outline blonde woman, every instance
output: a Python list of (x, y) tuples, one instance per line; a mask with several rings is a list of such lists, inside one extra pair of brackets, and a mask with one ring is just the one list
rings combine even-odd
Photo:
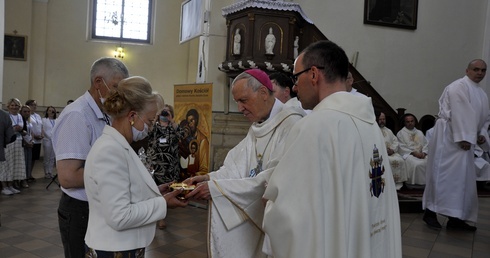
[(12, 143), (7, 145), (5, 150), (6, 162), (6, 169), (0, 175), (0, 180), (2, 183), (2, 194), (9, 195), (20, 193), (20, 191), (12, 186), (14, 181), (24, 180), (26, 175), (26, 170), (24, 152), (22, 145), (23, 137), (27, 132), (23, 130), (24, 124), (22, 117), (19, 113), (21, 106), (20, 100), (16, 98), (12, 98), (7, 103), (9, 114), (16, 137), (16, 140)]
[(187, 202), (180, 201), (176, 197), (181, 191), (168, 192), (169, 184), (157, 186), (148, 170), (131, 147), (130, 143), (141, 140), (147, 136), (148, 132), (152, 128), (158, 108), (157, 94), (153, 93), (149, 82), (141, 77), (130, 77), (120, 81), (117, 88), (113, 89), (104, 104), (104, 111), (112, 117), (112, 126), (105, 125), (102, 134), (93, 145), (86, 159), (84, 175), (84, 180), (89, 206), (89, 218), (87, 231), (85, 237), (85, 242), (88, 247), (86, 257), (143, 257), (146, 248), (154, 238), (156, 227), (156, 222), (166, 216), (167, 208), (182, 207), (186, 206)]

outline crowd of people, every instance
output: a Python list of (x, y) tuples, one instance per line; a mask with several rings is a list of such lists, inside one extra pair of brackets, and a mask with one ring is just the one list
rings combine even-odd
[(0, 179), (2, 187), (1, 193), (4, 195), (12, 195), (20, 193), (23, 188), (29, 188), (29, 183), (36, 180), (32, 175), (33, 168), (36, 161), (40, 159), (41, 149), (44, 145), (44, 168), (45, 178), (53, 178), (55, 163), (54, 152), (52, 151), (51, 134), (51, 130), (54, 125), (56, 117), (56, 109), (53, 107), (48, 107), (45, 112), (45, 118), (42, 118), (37, 112), (37, 102), (32, 99), (26, 101), (24, 106), (18, 98), (12, 98), (7, 103), (8, 112), (6, 112), (9, 119), (4, 123), (8, 123), (13, 130), (14, 136), (10, 142), (7, 138), (3, 141), (4, 149), (1, 151), (4, 152), (3, 159), (0, 159)]
[[(43, 145), (45, 177), (52, 178), (55, 159), (62, 193), (58, 209), (59, 226), (65, 257), (143, 257), (146, 248), (154, 238), (156, 227), (165, 228), (164, 220), (169, 208), (186, 207), (190, 200), (209, 200), (209, 254), (216, 257), (401, 257), (401, 231), (397, 192), (403, 184), (409, 187), (424, 187), (424, 221), (433, 228), (441, 228), (436, 214), (448, 216), (447, 229), (475, 231), (476, 227), (465, 222), (476, 222), (477, 206), (474, 158), (473, 151), (477, 144), (488, 150), (488, 99), (478, 85), (485, 75), (486, 63), (479, 59), (471, 61), (466, 71), (468, 75), (448, 86), (441, 97), (439, 116), (430, 142), (417, 128), (415, 115), (407, 114), (403, 117), (404, 128), (395, 135), (386, 125), (386, 114), (375, 112), (371, 99), (352, 88), (353, 79), (344, 50), (331, 41), (318, 41), (305, 48), (296, 58), (292, 77), (279, 73), (268, 75), (260, 69), (245, 70), (235, 77), (231, 85), (231, 92), (240, 112), (252, 123), (245, 138), (228, 152), (223, 164), (218, 170), (209, 172), (207, 151), (204, 157), (199, 148), (209, 148), (209, 141), (197, 128), (199, 113), (192, 108), (181, 123), (174, 122), (174, 111), (143, 77), (129, 75), (127, 67), (116, 58), (102, 58), (95, 61), (90, 69), (90, 86), (87, 92), (65, 108), (57, 119), (55, 107), (48, 106), (43, 119), (36, 112), (36, 102), (30, 99), (23, 107), (18, 99), (12, 99), (7, 103), (9, 112), (0, 113), (5, 155), (0, 151), (2, 194), (12, 195), (22, 187), (28, 187), (33, 165)], [(171, 190), (170, 184), (182, 181), (196, 187), (180, 199), (181, 189)], [(143, 160), (130, 144), (147, 140), (147, 154)], [(181, 174), (184, 166), (188, 174)]]

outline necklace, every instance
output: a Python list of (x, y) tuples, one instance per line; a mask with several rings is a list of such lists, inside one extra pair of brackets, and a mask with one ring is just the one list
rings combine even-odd
[[(277, 128), (277, 126), (272, 133), (262, 153), (257, 153), (257, 144), (255, 144), (255, 152), (257, 163), (256, 167), (251, 170), (249, 175), (250, 177), (254, 177), (260, 173), (263, 169), (262, 167), (263, 163), (263, 158), (265, 154), (265, 152), (270, 142), (274, 135)], [(256, 141), (257, 143), (257, 140)]]

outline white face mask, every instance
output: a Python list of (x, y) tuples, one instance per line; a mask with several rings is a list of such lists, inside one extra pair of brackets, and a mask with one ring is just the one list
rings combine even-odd
[(135, 128), (133, 124), (132, 128), (133, 140), (134, 141), (136, 142), (142, 140), (147, 137), (149, 129), (147, 124), (143, 121), (139, 115), (137, 113), (137, 115), (139, 118), (144, 124), (144, 129), (141, 131)]
[[(100, 98), (99, 98), (102, 104), (104, 104), (104, 103), (106, 99), (107, 98), (103, 98), (100, 92), (100, 90), (98, 90), (98, 93)], [(106, 83), (105, 82), (105, 81), (102, 77), (102, 80), (108, 91), (109, 92), (110, 90)]]

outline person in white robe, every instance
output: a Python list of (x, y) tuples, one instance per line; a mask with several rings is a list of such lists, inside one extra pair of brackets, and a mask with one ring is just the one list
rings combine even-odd
[(400, 190), (406, 180), (407, 182), (407, 172), (405, 164), (405, 160), (398, 154), (399, 144), (398, 139), (389, 128), (386, 127), (386, 117), (384, 113), (380, 112), (378, 119), (378, 124), (380, 128), (384, 138), (387, 151), (388, 155), (388, 160), (391, 167), (397, 190)]
[(232, 93), (240, 111), (253, 123), (244, 139), (227, 154), (223, 166), (207, 175), (198, 176), (187, 179), (184, 183), (193, 184), (198, 183), (196, 189), (188, 194), (186, 198), (211, 200), (209, 222), (208, 249), (210, 257), (266, 257), (262, 251), (263, 237), (262, 222), (264, 211), (262, 196), (265, 190), (266, 184), (272, 170), (282, 156), (284, 149), (284, 143), (288, 136), (291, 127), (304, 116), (301, 108), (288, 108), (273, 96), (273, 87), (266, 73), (257, 69), (250, 69), (237, 76), (232, 84)]
[(311, 113), (311, 110), (304, 110), (301, 105), (300, 101), (297, 99), (296, 94), (292, 89), (294, 85), (293, 84), (291, 79), (284, 73), (280, 72), (276, 72), (269, 75), (269, 77), (273, 86), (273, 93), (274, 97), (286, 105), (284, 106), (299, 108), (304, 111), (304, 115)]
[[(401, 258), (401, 233), (399, 209), (396, 191), (391, 169), (387, 162), (387, 153), (383, 136), (377, 124), (371, 100), (367, 97), (354, 96), (346, 92), (345, 87), (348, 65), (348, 59), (343, 50), (331, 41), (318, 41), (306, 48), (296, 59), (294, 68), (297, 94), (304, 108), (313, 108), (312, 113), (300, 120), (291, 130), (285, 148), (284, 155), (275, 168), (268, 183), (264, 196), (267, 201), (264, 217), (263, 227), (267, 235), (265, 252), (276, 258), (291, 257), (303, 257), (314, 258), (337, 257), (349, 258), (368, 257), (375, 258), (382, 257)], [(318, 60), (319, 55), (329, 58), (333, 56), (333, 60)]]
[(354, 95), (359, 96), (365, 96), (365, 95), (357, 91), (357, 89), (352, 87), (354, 80), (352, 75), (351, 72), (349, 72), (346, 81), (346, 91)]
[(408, 113), (403, 116), (404, 125), (406, 125), (396, 134), (400, 144), (398, 153), (405, 159), (407, 174), (407, 180), (405, 184), (408, 188), (422, 188), (425, 186), (426, 178), (426, 172), (428, 148), (428, 143), (422, 131), (415, 128), (416, 123), (416, 119), (414, 115)]
[(475, 164), (476, 180), (481, 182), (490, 181), (490, 159), (489, 152), (478, 145), (476, 145), (474, 150)]
[(437, 221), (436, 212), (449, 218), (445, 228), (450, 229), (476, 231), (477, 227), (469, 225), (466, 221), (476, 223), (478, 211), (478, 198), (477, 194), (474, 150), (476, 145), (487, 142), (488, 134), (489, 105), (487, 95), (484, 90), (479, 87), (479, 82), (485, 77), (487, 66), (482, 59), (476, 59), (469, 63), (466, 70), (466, 76), (455, 81), (445, 88), (439, 100), (439, 118), (436, 122), (433, 135), (429, 145), (429, 157), (427, 171), (427, 182), (423, 197), (423, 207), (425, 211), (423, 219), (429, 227), (438, 228), (443, 226)]

